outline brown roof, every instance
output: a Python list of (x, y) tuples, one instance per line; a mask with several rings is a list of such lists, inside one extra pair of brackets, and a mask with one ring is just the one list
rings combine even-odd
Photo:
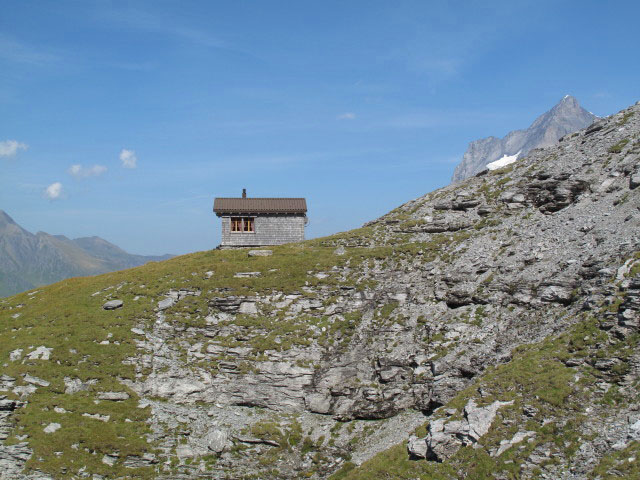
[(218, 216), (226, 214), (235, 214), (283, 213), (304, 214), (307, 210), (306, 202), (305, 198), (215, 198), (214, 203), (213, 210)]

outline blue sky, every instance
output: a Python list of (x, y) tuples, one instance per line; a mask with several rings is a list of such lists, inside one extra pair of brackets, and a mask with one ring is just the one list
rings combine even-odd
[(471, 140), (523, 128), (569, 93), (586, 108), (601, 117), (640, 100), (637, 20), (640, 14), (639, 2), (556, 1), (460, 2), (404, 1), (280, 1), (122, 2), (94, 1), (31, 2), (2, 0), (0, 20), (0, 206), (25, 228), (73, 237), (98, 235), (136, 254), (182, 253), (213, 248), (219, 243), (219, 222), (211, 210), (214, 196), (236, 196), (246, 187), (250, 196), (306, 196), (310, 220), (308, 238), (357, 227), (407, 201), (446, 184)]

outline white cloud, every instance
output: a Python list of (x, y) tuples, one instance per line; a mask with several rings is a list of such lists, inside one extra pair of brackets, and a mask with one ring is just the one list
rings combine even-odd
[(106, 172), (107, 168), (101, 165), (94, 165), (90, 167), (85, 167), (80, 164), (73, 164), (68, 170), (69, 174), (76, 178), (84, 178), (88, 177), (99, 176)]
[(137, 157), (135, 151), (126, 149), (122, 149), (120, 153), (119, 158), (121, 160), (123, 168), (128, 168), (132, 169), (137, 167)]
[(8, 157), (15, 156), (18, 150), (25, 150), (29, 147), (26, 144), (18, 142), (15, 140), (8, 140), (0, 142), (0, 157)]
[(59, 182), (55, 182), (47, 187), (44, 192), (45, 199), (46, 198), (50, 200), (54, 200), (59, 199), (62, 193), (62, 184)]
[(356, 118), (356, 114), (352, 112), (346, 112), (341, 114), (336, 117), (340, 120), (353, 120)]

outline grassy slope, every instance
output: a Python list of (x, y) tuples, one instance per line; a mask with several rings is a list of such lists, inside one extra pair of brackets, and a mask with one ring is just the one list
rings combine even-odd
[[(250, 294), (275, 292), (305, 292), (299, 286), (357, 284), (357, 278), (319, 280), (308, 271), (328, 271), (335, 265), (356, 265), (374, 258), (390, 258), (408, 253), (407, 248), (420, 248), (442, 253), (445, 243), (349, 248), (343, 257), (332, 253), (338, 241), (356, 244), (369, 243), (374, 236), (371, 227), (333, 237), (273, 248), (273, 257), (248, 257), (245, 251), (208, 251), (95, 277), (76, 278), (0, 301), (0, 354), (4, 374), (18, 379), (17, 385), (26, 385), (22, 377), (27, 373), (51, 382), (28, 397), (28, 406), (16, 411), (16, 428), (7, 443), (18, 443), (24, 434), (35, 453), (27, 465), (65, 479), (85, 465), (89, 472), (112, 476), (154, 477), (153, 469), (130, 470), (119, 461), (113, 468), (102, 463), (103, 455), (119, 451), (120, 458), (156, 451), (146, 440), (148, 409), (138, 408), (138, 397), (130, 390), (131, 398), (124, 402), (95, 401), (97, 392), (126, 390), (117, 378), (135, 378), (134, 366), (122, 363), (136, 353), (132, 327), (149, 325), (155, 321), (154, 307), (168, 290), (182, 288), (199, 289), (206, 294), (185, 299), (168, 312), (187, 325), (203, 325), (207, 301), (219, 288), (231, 289), (224, 293)], [(603, 374), (588, 366), (579, 367), (580, 379), (575, 381), (576, 367), (566, 367), (561, 360), (571, 357), (592, 355), (603, 334), (597, 327), (597, 318), (585, 317), (572, 331), (517, 351), (512, 362), (487, 371), (474, 386), (462, 392), (447, 406), (461, 410), (472, 396), (480, 403), (515, 400), (514, 405), (502, 409), (490, 433), (481, 440), (482, 449), (464, 448), (446, 464), (408, 460), (404, 442), (352, 470), (348, 467), (335, 475), (334, 479), (415, 478), (457, 478), (464, 472), (474, 478), (493, 478), (491, 473), (502, 472), (509, 478), (517, 478), (522, 461), (537, 447), (573, 451), (579, 443), (577, 431), (582, 418), (581, 407), (590, 398), (605, 406), (627, 401), (613, 389), (605, 395), (596, 388)], [(537, 432), (536, 438), (523, 449), (512, 448), (497, 458), (490, 457), (486, 451), (522, 428)], [(296, 326), (267, 321), (261, 328), (272, 329), (284, 346), (304, 340), (304, 333)], [(53, 349), (51, 360), (8, 361), (11, 350), (24, 349), (23, 356), (42, 344)], [(637, 336), (599, 351), (596, 355), (626, 358), (637, 345)], [(98, 380), (88, 391), (65, 395), (64, 377)], [(115, 311), (103, 311), (101, 305), (111, 298), (124, 299), (125, 307)], [(538, 408), (541, 417), (522, 421), (522, 406), (526, 404)], [(234, 278), (235, 272), (262, 271), (260, 278)], [(54, 421), (63, 427), (53, 434), (44, 434), (43, 428)], [(81, 415), (85, 413), (111, 416), (107, 423)], [(612, 456), (599, 468), (606, 472), (616, 460)], [(617, 452), (624, 459), (639, 452)], [(69, 413), (55, 413), (54, 407), (62, 407)], [(542, 426), (542, 417), (554, 420)], [(618, 462), (630, 469), (635, 465)], [(477, 395), (481, 384), (484, 396)], [(206, 272), (215, 272), (208, 280)]]
[[(102, 463), (103, 454), (119, 452), (120, 458), (154, 451), (154, 446), (146, 442), (148, 409), (138, 408), (138, 397), (130, 391), (131, 398), (124, 402), (95, 401), (97, 392), (126, 390), (117, 378), (135, 378), (134, 367), (122, 363), (136, 353), (132, 327), (153, 323), (156, 303), (169, 289), (188, 288), (209, 292), (218, 288), (231, 288), (235, 294), (267, 293), (272, 291), (299, 292), (299, 285), (312, 284), (316, 279), (307, 271), (325, 271), (335, 264), (354, 264), (372, 258), (397, 254), (403, 247), (354, 248), (345, 256), (333, 255), (336, 237), (275, 248), (273, 257), (248, 257), (245, 251), (209, 251), (183, 256), (168, 261), (95, 277), (70, 279), (37, 291), (24, 293), (0, 302), (0, 353), (4, 374), (18, 379), (17, 385), (26, 385), (22, 378), (26, 373), (49, 381), (49, 387), (41, 387), (27, 398), (29, 404), (16, 412), (16, 428), (7, 443), (18, 443), (24, 434), (35, 453), (27, 465), (62, 478), (84, 466), (92, 473), (141, 477), (153, 477), (152, 469), (133, 471), (119, 463), (113, 468)], [(486, 372), (474, 386), (462, 392), (448, 406), (461, 410), (471, 397), (481, 403), (490, 403), (495, 400), (515, 400), (514, 405), (502, 409), (490, 433), (481, 440), (482, 449), (464, 448), (446, 464), (408, 460), (404, 442), (386, 451), (354, 470), (349, 467), (335, 475), (333, 479), (426, 478), (457, 478), (463, 471), (474, 478), (493, 478), (492, 473), (502, 472), (509, 478), (517, 478), (522, 461), (538, 446), (572, 452), (580, 442), (577, 433), (584, 403), (595, 397), (600, 405), (624, 403), (626, 399), (614, 389), (603, 395), (596, 386), (604, 374), (588, 366), (568, 367), (561, 362), (567, 358), (593, 355), (595, 345), (603, 341), (603, 332), (597, 328), (597, 318), (585, 316), (573, 330), (539, 344), (519, 349), (511, 362)], [(216, 293), (190, 298), (173, 308), (185, 324), (198, 325), (204, 322), (202, 312), (206, 312), (206, 299)], [(486, 451), (523, 428), (537, 433), (536, 438), (523, 449), (512, 448), (499, 457), (490, 457)], [(41, 344), (54, 349), (50, 360), (7, 361), (12, 350), (23, 349), (23, 356)], [(635, 335), (596, 353), (600, 356), (617, 356), (624, 359), (639, 341)], [(65, 395), (64, 377), (98, 380), (88, 391)], [(104, 301), (112, 298), (124, 299), (125, 307), (115, 311), (102, 311)], [(537, 408), (541, 416), (523, 423), (521, 407), (526, 404)], [(295, 342), (297, 329), (275, 324), (271, 327)], [(233, 278), (238, 271), (262, 271), (264, 276), (257, 278)], [(343, 235), (342, 239), (368, 238), (372, 231), (364, 230)], [(45, 434), (42, 429), (51, 422), (61, 423), (62, 428), (53, 434)], [(86, 417), (82, 413), (110, 415), (108, 423)], [(634, 452), (617, 452), (622, 459), (640, 453), (639, 445), (633, 443)], [(601, 468), (605, 472), (616, 459), (611, 456)], [(542, 425), (539, 418), (553, 418), (552, 422)], [(63, 407), (68, 413), (55, 413), (54, 407)], [(205, 278), (207, 270), (215, 273), (210, 279)], [(483, 397), (478, 395), (478, 385), (482, 385)], [(620, 463), (628, 469), (636, 465)]]
[[(0, 358), (3, 374), (17, 379), (16, 385), (27, 385), (23, 378), (27, 374), (51, 382), (27, 397), (28, 405), (16, 411), (16, 429), (6, 443), (20, 443), (24, 434), (34, 452), (27, 467), (50, 473), (59, 478), (69, 477), (84, 465), (92, 473), (115, 475), (153, 476), (153, 472), (141, 470), (134, 472), (118, 462), (113, 468), (102, 463), (103, 455), (119, 451), (120, 458), (154, 451), (154, 446), (146, 443), (148, 409), (138, 408), (138, 397), (129, 390), (131, 398), (124, 402), (95, 401), (98, 392), (127, 390), (117, 379), (135, 379), (134, 366), (122, 364), (136, 353), (134, 327), (149, 325), (155, 321), (154, 308), (169, 290), (182, 288), (199, 289), (206, 295), (186, 298), (168, 312), (187, 325), (204, 325), (208, 298), (216, 295), (215, 289), (227, 289), (224, 294), (251, 294), (277, 291), (306, 293), (299, 287), (332, 284), (336, 287), (346, 279), (327, 278), (319, 281), (307, 271), (328, 271), (333, 265), (354, 265), (374, 257), (385, 257), (391, 253), (390, 247), (368, 248), (351, 248), (346, 256), (338, 256), (333, 253), (336, 240), (348, 242), (361, 236), (370, 239), (371, 229), (359, 230), (321, 240), (275, 247), (272, 257), (248, 257), (246, 251), (211, 251), (192, 254), (127, 270), (94, 277), (74, 278), (0, 301)], [(261, 328), (277, 330), (285, 345), (305, 340), (296, 327), (269, 322)], [(64, 377), (98, 381), (85, 392), (65, 394)], [(50, 360), (27, 360), (25, 355), (42, 345), (53, 349)], [(105, 300), (122, 299), (125, 307), (114, 311), (106, 311), (101, 308)], [(260, 278), (235, 278), (233, 274), (243, 271), (262, 271)], [(83, 413), (109, 415), (111, 420), (105, 423), (82, 415)], [(44, 426), (54, 422), (63, 426), (53, 434), (43, 433)], [(10, 352), (23, 349), (21, 360), (9, 361)], [(6, 391), (0, 393), (19, 400), (19, 395)], [(70, 413), (55, 413), (54, 407), (64, 408)], [(355, 285), (356, 279), (347, 279), (347, 283)], [(215, 272), (207, 279), (207, 271)]]

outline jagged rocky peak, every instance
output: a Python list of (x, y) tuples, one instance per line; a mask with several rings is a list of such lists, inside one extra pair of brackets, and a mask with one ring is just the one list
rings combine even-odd
[(471, 142), (463, 157), (462, 162), (456, 167), (452, 179), (454, 183), (473, 176), (486, 168), (491, 164), (497, 168), (504, 166), (527, 154), (533, 149), (553, 145), (563, 136), (577, 131), (592, 124), (598, 117), (581, 107), (577, 99), (570, 95), (565, 95), (552, 109), (538, 117), (526, 130), (515, 130), (507, 134), (504, 138), (488, 137)]

